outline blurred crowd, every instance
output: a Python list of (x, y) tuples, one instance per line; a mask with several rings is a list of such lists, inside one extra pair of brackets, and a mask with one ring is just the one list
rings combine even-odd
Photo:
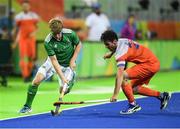
[[(21, 71), (22, 76), (25, 82), (27, 81), (27, 82), (31, 80), (31, 78), (36, 58), (36, 35), (38, 28), (39, 17), (36, 13), (31, 10), (31, 6), (29, 2), (26, 1), (22, 3), (22, 10), (20, 13), (16, 13), (15, 10), (10, 10), (8, 16), (1, 17), (0, 20), (0, 40), (10, 40), (12, 50), (14, 50), (18, 45), (20, 59), (19, 64)], [(100, 41), (100, 37), (101, 35), (105, 30), (112, 29), (110, 19), (107, 14), (105, 14), (102, 10), (102, 5), (96, 1), (95, 2), (91, 2), (86, 5), (86, 6), (91, 9), (91, 13), (88, 14), (84, 20), (84, 21), (86, 28), (84, 32), (83, 30), (83, 36), (82, 40), (95, 41)], [(139, 39), (143, 39), (143, 35), (142, 30), (139, 30), (137, 26), (137, 16), (133, 13), (129, 13), (126, 17), (128, 18), (122, 20), (126, 21), (123, 24), (122, 28), (115, 28), (120, 31), (117, 32), (117, 33), (119, 37), (124, 38), (132, 39), (134, 40)], [(151, 39), (156, 37), (158, 33), (151, 31), (146, 31), (149, 33), (146, 33), (146, 37)], [(76, 32), (78, 33), (80, 38), (82, 37), (80, 33)]]

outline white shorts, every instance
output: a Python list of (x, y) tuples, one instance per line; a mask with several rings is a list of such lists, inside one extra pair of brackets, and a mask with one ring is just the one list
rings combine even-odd
[[(46, 80), (51, 77), (55, 72), (56, 74), (56, 72), (53, 66), (52, 65), (52, 64), (49, 58), (48, 57), (44, 64), (42, 64), (38, 70), (37, 74), (38, 73), (39, 73), (43, 74), (45, 78), (43, 79)], [(75, 78), (75, 71), (74, 71), (69, 67), (65, 67), (61, 66), (61, 69), (66, 79), (70, 81), (70, 82), (74, 82)], [(59, 84), (61, 87), (64, 86), (64, 85), (59, 76), (58, 75), (58, 80)]]

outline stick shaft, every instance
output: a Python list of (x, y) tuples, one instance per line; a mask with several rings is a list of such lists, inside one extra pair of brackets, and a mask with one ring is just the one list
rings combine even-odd
[(106, 100), (98, 100), (86, 101), (72, 102), (55, 102), (54, 105), (55, 106), (63, 104), (67, 105), (76, 104), (85, 104), (98, 103), (106, 102), (110, 102), (110, 100), (108, 99), (104, 99)]

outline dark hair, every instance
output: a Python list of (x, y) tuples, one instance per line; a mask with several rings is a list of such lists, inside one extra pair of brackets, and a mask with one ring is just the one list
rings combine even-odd
[(29, 0), (25, 0), (21, 3), (25, 3), (29, 4), (31, 2)]
[(116, 33), (112, 30), (106, 30), (106, 31), (102, 33), (101, 37), (101, 41), (105, 42), (108, 41), (118, 40), (118, 37)]

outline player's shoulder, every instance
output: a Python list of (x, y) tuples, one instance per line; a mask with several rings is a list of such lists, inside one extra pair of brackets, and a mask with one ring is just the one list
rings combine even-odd
[(73, 33), (73, 30), (65, 28), (63, 28), (62, 31), (63, 34), (69, 34)]
[(34, 12), (31, 11), (26, 14), (23, 12), (18, 13), (15, 17), (16, 20), (23, 19), (33, 19), (31, 18), (35, 19), (33, 18), (38, 19), (40, 17)]
[(89, 14), (86, 18), (86, 20), (88, 20), (92, 19), (96, 17), (96, 14), (94, 13)]
[(25, 13), (22, 12), (18, 13), (15, 17), (15, 19), (17, 19), (21, 18), (24, 14)]
[(39, 18), (38, 14), (32, 11), (30, 11), (29, 14), (30, 15), (34, 18)]
[(45, 43), (49, 43), (51, 40), (53, 36), (52, 33), (50, 33), (46, 36), (45, 41)]
[(129, 43), (128, 42), (128, 39), (126, 38), (119, 38), (118, 41), (118, 43), (125, 44)]

